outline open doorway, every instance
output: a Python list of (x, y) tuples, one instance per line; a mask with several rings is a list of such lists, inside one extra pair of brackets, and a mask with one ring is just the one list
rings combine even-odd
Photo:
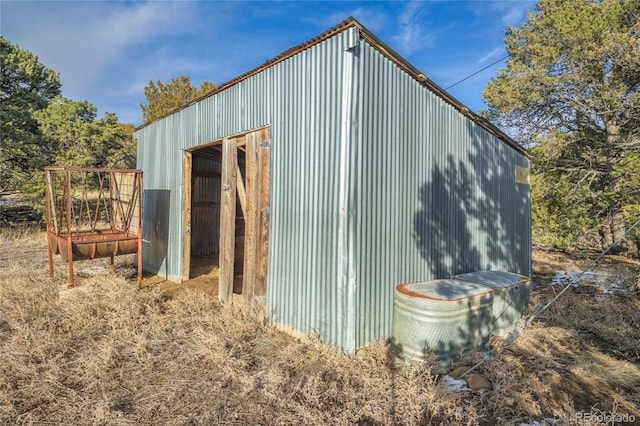
[(183, 277), (183, 280), (203, 277), (214, 279), (217, 284), (218, 272), (219, 241), (220, 233), (220, 190), (222, 159), (221, 145), (216, 146), (207, 146), (190, 152), (190, 214), (191, 218), (189, 231), (190, 239), (190, 257), (184, 260), (189, 262), (188, 276)]
[(266, 278), (268, 235), (268, 222), (270, 187), (270, 127), (262, 127), (185, 150), (184, 166), (183, 242), (182, 280), (199, 280), (216, 287), (221, 302), (230, 301), (233, 293), (241, 294), (246, 303), (266, 294)]

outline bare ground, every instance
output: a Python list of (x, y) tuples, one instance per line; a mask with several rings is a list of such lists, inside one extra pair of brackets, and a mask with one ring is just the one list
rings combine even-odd
[[(0, 229), (0, 424), (353, 424), (505, 424), (599, 424), (580, 422), (580, 414), (633, 416), (640, 423), (640, 303), (635, 283), (640, 264), (611, 256), (596, 268), (624, 275), (624, 291), (604, 296), (597, 286), (587, 283), (569, 291), (495, 360), (482, 365), (476, 372), (488, 381), (490, 389), (446, 391), (443, 377), (430, 374), (428, 367), (397, 362), (389, 353), (384, 342), (376, 342), (354, 355), (342, 355), (314, 340), (298, 340), (267, 325), (259, 308), (219, 306), (213, 290), (197, 282), (184, 289), (154, 277), (145, 277), (143, 290), (137, 290), (131, 256), (117, 258), (115, 274), (108, 274), (108, 262), (99, 260), (76, 263), (79, 287), (61, 292), (60, 286), (66, 282), (66, 268), (58, 256), (55, 260), (56, 276), (49, 278), (44, 234), (40, 231)], [(530, 308), (548, 300), (562, 288), (552, 284), (559, 271), (581, 270), (591, 257), (538, 252), (534, 256), (535, 287)]]

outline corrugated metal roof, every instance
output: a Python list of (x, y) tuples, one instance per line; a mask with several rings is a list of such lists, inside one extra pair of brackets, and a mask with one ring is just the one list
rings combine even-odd
[(308, 41), (287, 50), (274, 58), (251, 70), (219, 86), (214, 90), (198, 98), (168, 114), (153, 121), (139, 126), (136, 130), (142, 129), (152, 123), (201, 101), (225, 90), (268, 68), (289, 58), (308, 48), (317, 44), (350, 27), (354, 26), (358, 28), (362, 37), (401, 68), (415, 79), (420, 82), (463, 114), (522, 154), (528, 156), (528, 152), (514, 140), (490, 122), (472, 111), (421, 72), (400, 55), (382, 41), (353, 17), (349, 17), (341, 23)]

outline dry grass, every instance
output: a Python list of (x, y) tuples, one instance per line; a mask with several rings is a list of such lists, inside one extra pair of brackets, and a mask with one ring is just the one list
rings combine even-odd
[[(420, 369), (396, 367), (382, 344), (375, 344), (355, 357), (342, 355), (316, 342), (296, 340), (264, 324), (261, 312), (249, 309), (221, 307), (214, 298), (201, 292), (187, 291), (170, 298), (154, 288), (141, 291), (120, 275), (101, 274), (83, 278), (81, 287), (61, 292), (57, 288), (65, 282), (64, 266), (56, 262), (59, 274), (52, 280), (47, 276), (46, 251), (41, 233), (0, 238), (1, 260), (11, 259), (8, 265), (4, 260), (0, 280), (0, 368), (0, 424), (27, 423), (101, 424), (344, 424), (360, 422), (364, 424), (475, 423), (477, 418), (472, 406), (461, 411), (462, 395), (441, 395), (435, 377)], [(14, 257), (14, 249), (18, 247), (21, 254)]]
[[(264, 424), (273, 425), (284, 424), (516, 424), (552, 417), (572, 425), (571, 416), (578, 410), (612, 410), (637, 414), (640, 403), (634, 390), (640, 386), (638, 363), (602, 351), (579, 332), (559, 324), (537, 323), (496, 361), (481, 366), (480, 371), (493, 385), (493, 390), (445, 392), (441, 378), (418, 366), (407, 366), (393, 360), (383, 343), (375, 343), (353, 356), (339, 354), (317, 342), (297, 340), (265, 324), (259, 309), (219, 306), (215, 297), (196, 291), (184, 291), (171, 296), (151, 287), (138, 291), (129, 277), (133, 272), (126, 258), (118, 260), (115, 276), (106, 271), (82, 277), (80, 287), (61, 292), (58, 287), (66, 281), (66, 268), (57, 257), (55, 279), (48, 278), (45, 240), (42, 232), (0, 233), (0, 424)], [(77, 270), (96, 267), (96, 262), (78, 262)]]

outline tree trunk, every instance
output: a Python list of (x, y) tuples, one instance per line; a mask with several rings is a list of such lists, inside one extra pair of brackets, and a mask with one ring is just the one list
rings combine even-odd
[(601, 250), (605, 250), (612, 245), (614, 241), (612, 232), (611, 231), (611, 227), (609, 221), (604, 222), (600, 228), (601, 242)]
[(602, 240), (603, 250), (617, 242), (616, 246), (611, 249), (610, 253), (626, 255), (637, 252), (637, 247), (634, 242), (624, 236), (628, 225), (621, 207), (623, 203), (620, 199), (621, 191), (619, 180), (613, 177), (613, 163), (619, 160), (616, 155), (616, 147), (620, 141), (620, 127), (612, 116), (606, 123), (606, 129), (607, 137), (605, 150), (606, 158), (607, 174), (605, 178), (604, 186), (610, 194), (616, 194), (608, 208), (608, 212), (607, 219), (603, 225), (601, 234), (603, 238)]
[(622, 212), (618, 210), (618, 211), (612, 213), (609, 220), (606, 221), (603, 227), (603, 249), (605, 249), (615, 242), (619, 242), (616, 246), (612, 248), (610, 254), (631, 255), (637, 253), (637, 246), (633, 241), (625, 237), (628, 223)]

